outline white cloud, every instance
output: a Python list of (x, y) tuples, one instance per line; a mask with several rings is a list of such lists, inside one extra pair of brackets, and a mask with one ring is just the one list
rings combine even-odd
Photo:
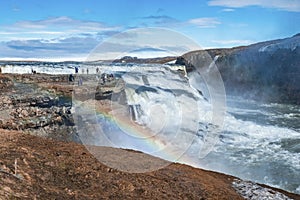
[(221, 10), (224, 12), (231, 12), (236, 11), (234, 9), (230, 8), (226, 8)]
[(154, 56), (153, 52), (155, 51), (155, 55), (159, 55), (163, 56), (167, 54), (170, 55), (175, 55), (179, 56), (189, 51), (195, 50), (200, 48), (199, 45), (189, 38), (177, 32), (166, 29), (154, 28), (140, 28), (126, 31), (112, 37), (102, 43), (90, 53), (88, 60), (96, 60), (113, 59), (122, 57), (126, 55), (139, 55), (145, 57), (143, 53), (147, 52)]
[(215, 18), (193, 18), (195, 19), (191, 19), (187, 21), (187, 23), (198, 26), (198, 27), (205, 28), (210, 28), (217, 27), (215, 26), (221, 24), (222, 23)]
[(171, 16), (163, 15), (152, 15), (141, 18), (143, 23), (141, 23), (136, 27), (168, 27), (173, 28), (175, 29), (179, 27), (188, 26), (192, 25), (201, 28), (213, 28), (217, 26), (217, 25), (222, 23), (215, 18), (211, 18), (207, 17), (190, 19), (185, 21), (181, 21)]
[(208, 3), (208, 5), (213, 6), (222, 6), (226, 7), (235, 8), (251, 6), (259, 6), (267, 8), (275, 8), (281, 10), (296, 12), (300, 12), (300, 1), (298, 0), (210, 0)]
[(20, 8), (16, 7), (15, 6), (12, 10), (13, 12), (17, 12), (21, 11)]
[(248, 45), (254, 43), (253, 41), (249, 40), (213, 40), (212, 42), (219, 45), (230, 47), (235, 46), (239, 46)]
[(180, 21), (175, 18), (171, 17), (172, 16), (162, 15), (149, 15), (151, 16), (146, 16), (139, 19), (141, 20), (139, 25), (137, 26), (140, 27), (172, 27), (176, 26), (181, 23)]
[(20, 21), (13, 25), (13, 28), (21, 28), (19, 29), (26, 28), (42, 29), (57, 28), (61, 28), (73, 31), (75, 30), (80, 32), (95, 31), (101, 31), (114, 30), (118, 28), (113, 26), (108, 26), (103, 23), (94, 21), (90, 21), (78, 20), (63, 16), (61, 17), (49, 18), (45, 20), (31, 21)]
[(43, 58), (47, 57), (55, 59), (59, 58), (80, 57), (86, 56), (90, 51), (104, 39), (120, 31), (119, 27), (109, 26), (101, 22), (77, 20), (67, 17), (57, 17), (53, 18), (49, 18), (44, 20), (30, 21), (20, 21), (10, 25), (0, 26), (0, 47), (1, 57), (12, 58)]
[(69, 35), (73, 35), (84, 33), (89, 33), (96, 34), (100, 32), (118, 31), (122, 28), (115, 26), (110, 26), (103, 23), (94, 21), (78, 20), (62, 16), (64, 17), (59, 17), (49, 18), (44, 20), (28, 21), (20, 21), (13, 24), (4, 26), (0, 26), (0, 35), (5, 36), (0, 39), (2, 41), (8, 41), (14, 38), (19, 37), (31, 39), (37, 38), (44, 39), (50, 39), (54, 37), (65, 37)]
[[(44, 58), (46, 57), (56, 59), (75, 57), (89, 54), (98, 44), (102, 44), (102, 52), (96, 55), (98, 59), (108, 55), (112, 57), (134, 50), (144, 48), (158, 48), (165, 47), (167, 51), (178, 53), (180, 55), (186, 52), (190, 48), (178, 48), (179, 43), (195, 48), (195, 44), (190, 41), (179, 41), (180, 37), (179, 33), (165, 30), (165, 29), (160, 30), (148, 28), (149, 29), (138, 29), (134, 31), (129, 31), (121, 33), (122, 27), (113, 26), (109, 26), (101, 22), (78, 20), (67, 17), (56, 17), (43, 20), (31, 21), (20, 21), (9, 26), (0, 26), (0, 47), (1, 57), (12, 58)], [(221, 22), (214, 18), (199, 18), (186, 21), (181, 21), (168, 16), (160, 15), (158, 16), (150, 16), (142, 18), (142, 20), (165, 27), (172, 26), (180, 27), (193, 25), (201, 28), (214, 27)], [(108, 40), (113, 35), (114, 40)], [(107, 41), (103, 44), (100, 42)]]
[[(56, 35), (60, 35), (64, 33), (65, 32), (53, 31), (28, 31), (26, 32), (21, 33), (24, 34), (22, 35), (27, 34), (43, 34)], [(0, 35), (16, 35), (20, 34), (20, 32), (14, 32), (4, 31), (0, 31)]]
[(69, 37), (71, 38), (52, 40), (41, 39), (31, 40), (16, 40), (5, 42), (0, 42), (0, 50), (1, 54), (0, 58), (19, 58), (23, 59), (30, 58), (42, 59), (46, 58), (51, 59), (58, 59), (73, 58), (75, 59), (80, 57), (81, 58), (87, 56), (88, 54), (99, 42), (95, 39), (91, 37)]

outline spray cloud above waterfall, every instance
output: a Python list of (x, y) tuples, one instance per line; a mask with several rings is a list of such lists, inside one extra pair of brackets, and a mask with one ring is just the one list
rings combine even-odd
[[(108, 114), (98, 113), (96, 106), (93, 106), (93, 102), (89, 102), (88, 105), (82, 104), (76, 104), (76, 95), (74, 96), (75, 118), (80, 118), (77, 122), (81, 130), (80, 137), (85, 145), (96, 145), (111, 146), (125, 148), (132, 148), (138, 150), (172, 161), (178, 161), (188, 159), (186, 152), (189, 148), (198, 149), (198, 157), (204, 157), (211, 151), (218, 140), (218, 134), (221, 132), (223, 124), (223, 117), (225, 113), (225, 92), (222, 80), (212, 58), (207, 54), (207, 66), (197, 66), (202, 64), (196, 60), (193, 64), (198, 67), (196, 76), (201, 76), (207, 86), (210, 101), (208, 102), (201, 94), (199, 88), (182, 75), (172, 72), (168, 66), (151, 64), (142, 66), (123, 66), (118, 73), (122, 74), (116, 87), (122, 87), (123, 91), (122, 96), (118, 93), (112, 96), (111, 110)], [(174, 43), (180, 47), (185, 45), (185, 49), (193, 50), (201, 48), (192, 40), (176, 32), (166, 29), (150, 28), (132, 30), (119, 34), (100, 44), (91, 52), (86, 61), (94, 61), (100, 58), (110, 44), (119, 43), (126, 43), (126, 49), (122, 49), (122, 44), (120, 48), (125, 51), (121, 54), (115, 54), (115, 58), (120, 58), (125, 56), (129, 53), (136, 50), (136, 43), (140, 46), (157, 47), (157, 44), (164, 46), (164, 50), (169, 52), (176, 56), (182, 55), (182, 51), (174, 51)], [(90, 121), (89, 125), (94, 124), (94, 129), (83, 128), (84, 124), (81, 120)], [(97, 83), (89, 87), (91, 91), (95, 90)], [(97, 157), (97, 152), (90, 151), (101, 161), (102, 157)], [(135, 35), (129, 41), (127, 35)], [(130, 171), (130, 169), (124, 169), (120, 165), (118, 169)], [(85, 130), (95, 130), (90, 133)], [(197, 133), (201, 135), (200, 141)], [(157, 166), (158, 169), (165, 166)], [(112, 129), (110, 124), (114, 124)]]

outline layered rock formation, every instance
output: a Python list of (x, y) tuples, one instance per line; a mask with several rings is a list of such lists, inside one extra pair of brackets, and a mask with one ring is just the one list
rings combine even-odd
[(66, 75), (62, 76), (57, 76), (37, 75), (6, 75), (5, 80), (10, 80), (11, 87), (1, 91), (0, 98), (0, 128), (12, 130), (22, 130), (36, 135), (70, 141), (78, 141), (71, 112), (71, 106), (72, 104), (70, 96), (66, 96), (65, 94), (57, 94), (50, 90), (41, 87), (36, 83), (49, 83), (58, 82), (62, 84), (66, 84)]
[(215, 59), (215, 62), (222, 76), (227, 94), (232, 95), (238, 95), (259, 100), (272, 102), (293, 103), (300, 104), (300, 87), (299, 83), (300, 79), (300, 35), (298, 34), (290, 38), (265, 42), (255, 44), (248, 46), (225, 49), (213, 49), (190, 52), (177, 59), (176, 63), (186, 65), (188, 71), (190, 72), (202, 67)]
[(95, 75), (86, 75), (80, 76), (84, 83), (83, 86), (77, 87), (77, 81), (69, 82), (68, 75), (31, 74), (8, 74), (0, 77), (0, 87), (2, 87), (0, 97), (0, 128), (4, 129), (25, 131), (31, 134), (49, 138), (60, 139), (58, 140), (81, 142), (76, 129), (72, 111), (72, 96), (75, 95), (77, 100), (86, 101), (84, 100), (93, 99), (100, 100), (111, 99), (113, 92), (117, 95), (123, 89), (119, 87), (115, 87), (117, 81), (113, 80), (109, 80), (104, 84), (98, 85), (97, 79)]

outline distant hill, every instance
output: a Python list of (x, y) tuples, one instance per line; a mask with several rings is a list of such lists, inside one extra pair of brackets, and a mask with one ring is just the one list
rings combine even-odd
[(163, 64), (167, 63), (171, 61), (175, 61), (177, 57), (173, 56), (162, 57), (152, 58), (142, 58), (127, 56), (120, 58), (113, 61), (113, 63), (130, 63), (147, 64)]
[(300, 104), (300, 34), (297, 34), (289, 38), (263, 42), (246, 46), (218, 49), (200, 50), (187, 53), (177, 58), (176, 63), (186, 65), (188, 73), (194, 71), (206, 62), (204, 54), (209, 55), (216, 60), (216, 64), (220, 72), (225, 85), (226, 92), (230, 95), (241, 95), (245, 97), (264, 101), (290, 103)]

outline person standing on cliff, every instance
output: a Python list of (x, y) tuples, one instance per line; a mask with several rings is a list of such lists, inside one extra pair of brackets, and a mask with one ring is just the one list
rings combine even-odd
[(0, 75), (2, 72), (2, 70), (0, 66)]
[(78, 84), (78, 86), (82, 86), (83, 84), (83, 82), (82, 77), (79, 77)]

